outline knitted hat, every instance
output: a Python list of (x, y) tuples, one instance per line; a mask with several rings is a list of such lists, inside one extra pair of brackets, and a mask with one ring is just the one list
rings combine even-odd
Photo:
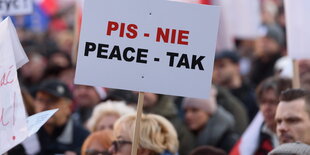
[(281, 154), (290, 155), (310, 155), (310, 145), (308, 145), (303, 143), (297, 142), (293, 142), (295, 143), (286, 143), (279, 146), (272, 150), (268, 155), (283, 155)]
[(208, 113), (209, 114), (213, 114), (215, 112), (216, 108), (216, 104), (214, 101), (213, 103), (211, 99), (205, 99), (189, 98), (185, 98), (183, 102), (182, 108), (184, 109), (189, 108), (195, 108), (200, 109)]
[(216, 99), (217, 91), (215, 87), (212, 87), (211, 92), (210, 98), (208, 99), (189, 98), (185, 98), (183, 101), (182, 107), (183, 109), (188, 108), (194, 108), (201, 109), (208, 113), (212, 115), (216, 110), (217, 108), (217, 104)]

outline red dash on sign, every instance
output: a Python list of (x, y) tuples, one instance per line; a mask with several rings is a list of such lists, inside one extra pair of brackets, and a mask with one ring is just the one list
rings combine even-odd
[(144, 33), (144, 37), (149, 37), (151, 35), (148, 33)]

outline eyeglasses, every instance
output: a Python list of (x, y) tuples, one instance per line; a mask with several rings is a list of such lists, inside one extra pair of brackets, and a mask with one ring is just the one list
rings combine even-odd
[(121, 140), (115, 140), (117, 141), (113, 141), (112, 144), (113, 147), (115, 152), (118, 152), (123, 145), (128, 144), (132, 144), (132, 142), (131, 141)]
[(87, 150), (86, 150), (85, 154), (86, 152), (86, 155), (112, 155), (110, 152), (106, 151), (99, 151), (91, 149)]

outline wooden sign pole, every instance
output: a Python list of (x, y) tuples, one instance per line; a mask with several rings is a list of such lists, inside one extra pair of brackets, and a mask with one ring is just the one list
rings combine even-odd
[(76, 65), (77, 59), (78, 48), (79, 36), (79, 30), (80, 32), (79, 27), (79, 6), (77, 0), (75, 3), (75, 13), (74, 28), (73, 26), (74, 32), (72, 33), (74, 33), (72, 48), (72, 52), (71, 56), (72, 62), (75, 66)]
[(298, 61), (295, 59), (293, 59), (293, 88), (297, 89), (295, 88), (300, 88), (300, 83), (299, 68)]
[(139, 92), (138, 102), (137, 109), (137, 113), (135, 125), (134, 134), (133, 144), (132, 146), (131, 155), (137, 155), (137, 151), (139, 142), (140, 127), (141, 117), (143, 110), (144, 94), (144, 92)]

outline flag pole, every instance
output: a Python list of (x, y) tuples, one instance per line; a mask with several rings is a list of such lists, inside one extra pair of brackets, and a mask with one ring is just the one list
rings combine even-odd
[(72, 33), (74, 33), (72, 48), (72, 53), (71, 58), (74, 65), (76, 65), (77, 59), (78, 48), (79, 36), (79, 10), (78, 6), (79, 7), (77, 0), (75, 3), (75, 13), (74, 28), (73, 26), (74, 32)]
[(293, 88), (297, 89), (295, 88), (300, 88), (300, 82), (299, 69), (298, 60), (294, 59), (293, 60), (293, 82), (292, 80), (293, 84)]
[(144, 94), (144, 92), (139, 92), (138, 103), (137, 108), (137, 112), (135, 124), (134, 133), (133, 145), (132, 146), (131, 155), (137, 155), (138, 146), (139, 142), (140, 138), (139, 140), (140, 134), (140, 127), (141, 117), (143, 110)]

